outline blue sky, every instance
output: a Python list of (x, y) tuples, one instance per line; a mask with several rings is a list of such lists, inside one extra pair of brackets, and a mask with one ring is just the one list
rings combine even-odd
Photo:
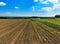
[(60, 14), (60, 0), (0, 0), (0, 16), (36, 16), (47, 17), (51, 17), (52, 15), (52, 17), (56, 15), (56, 14)]

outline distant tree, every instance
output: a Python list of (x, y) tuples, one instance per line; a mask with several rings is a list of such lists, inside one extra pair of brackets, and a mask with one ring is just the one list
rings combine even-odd
[(56, 15), (55, 18), (60, 18), (60, 15)]

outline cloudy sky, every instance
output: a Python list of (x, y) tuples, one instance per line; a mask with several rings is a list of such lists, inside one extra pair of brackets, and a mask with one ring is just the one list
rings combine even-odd
[(60, 0), (0, 0), (0, 16), (38, 16), (49, 17), (57, 15), (55, 14), (60, 14)]

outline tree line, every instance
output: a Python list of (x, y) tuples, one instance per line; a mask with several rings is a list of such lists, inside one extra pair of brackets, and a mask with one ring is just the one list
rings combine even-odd
[(60, 18), (60, 15), (56, 15), (55, 17), (39, 17), (35, 16), (29, 17), (0, 17), (0, 19), (23, 19), (34, 18), (43, 18), (41, 19), (48, 18)]

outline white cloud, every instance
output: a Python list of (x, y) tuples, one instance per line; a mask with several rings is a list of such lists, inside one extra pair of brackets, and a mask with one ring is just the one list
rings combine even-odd
[(42, 0), (38, 0), (41, 2), (39, 3), (46, 4), (50, 2), (54, 4), (59, 2), (59, 0), (44, 0), (46, 1)]
[(18, 9), (20, 7), (16, 6), (14, 8)]
[(40, 9), (46, 12), (42, 14), (45, 14), (45, 16), (50, 17), (52, 16), (53, 18), (55, 15), (52, 7), (43, 7), (45, 8)]
[(45, 14), (47, 16), (53, 16), (57, 14), (58, 13), (60, 13), (60, 4), (59, 0), (39, 0), (41, 4), (48, 4), (52, 3), (54, 5), (49, 7), (48, 6), (46, 7), (41, 8), (42, 11), (45, 11), (44, 15)]
[(32, 7), (32, 11), (35, 11), (35, 7), (33, 5)]
[(46, 12), (45, 15), (46, 16), (55, 16), (56, 14), (60, 14), (60, 4), (57, 4), (52, 7), (45, 7), (40, 9), (44, 11)]
[(39, 3), (46, 4), (49, 2), (46, 0), (47, 1), (42, 0), (38, 0), (41, 2)]
[(58, 3), (60, 1), (58, 0), (48, 0), (49, 2), (54, 3)]
[(47, 2), (43, 1), (44, 4), (47, 3), (49, 2), (48, 1), (52, 3), (53, 3), (53, 7), (48, 7), (48, 6), (41, 9), (47, 11), (52, 11), (56, 9), (59, 9), (60, 11), (60, 3), (57, 2), (60, 0), (46, 0)]
[(60, 8), (60, 4), (54, 4), (53, 9), (55, 9)]
[(48, 1), (44, 1), (44, 2), (41, 3), (43, 4), (48, 4)]
[(41, 9), (48, 12), (50, 12), (54, 9), (50, 7), (45, 7)]
[(4, 2), (0, 2), (0, 6), (5, 6), (7, 4)]
[(34, 0), (34, 2), (38, 2), (38, 0)]

